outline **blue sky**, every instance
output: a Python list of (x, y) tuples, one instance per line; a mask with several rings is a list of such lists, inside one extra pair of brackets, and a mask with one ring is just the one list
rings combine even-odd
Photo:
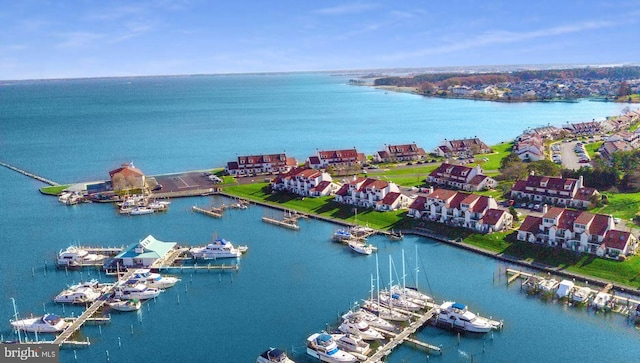
[(514, 64), (614, 64), (639, 62), (640, 6), (639, 1), (575, 1), (571, 0), (503, 1), (342, 1), (150, 0), (146, 1), (36, 0), (7, 1), (0, 6), (0, 79), (18, 79), (152, 75), (296, 71)]

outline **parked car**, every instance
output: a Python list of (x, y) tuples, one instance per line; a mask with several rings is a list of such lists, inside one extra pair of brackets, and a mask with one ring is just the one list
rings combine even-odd
[(528, 209), (533, 209), (534, 208), (534, 204), (532, 203), (528, 205)]
[(162, 189), (162, 185), (160, 184), (156, 184), (152, 189), (152, 191), (158, 191)]
[(535, 204), (533, 209), (537, 211), (539, 211), (541, 209), (541, 205), (539, 204)]

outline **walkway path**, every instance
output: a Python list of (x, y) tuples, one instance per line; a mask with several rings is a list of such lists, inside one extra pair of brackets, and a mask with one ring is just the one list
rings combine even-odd
[(54, 186), (61, 185), (58, 183), (45, 178), (26, 171), (11, 165), (7, 164), (3, 162), (0, 162), (0, 165), (17, 172), (24, 175), (32, 178), (47, 184)]

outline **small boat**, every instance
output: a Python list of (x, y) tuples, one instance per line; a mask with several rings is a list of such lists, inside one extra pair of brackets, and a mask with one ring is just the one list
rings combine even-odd
[(323, 332), (321, 333), (315, 333), (307, 338), (307, 354), (324, 362), (332, 363), (349, 362), (356, 362), (357, 360), (355, 356), (349, 353), (344, 351), (339, 348), (331, 335)]
[(256, 363), (295, 363), (294, 361), (288, 358), (287, 354), (283, 351), (279, 349), (274, 348), (270, 348), (261, 354), (257, 358)]
[(58, 316), (53, 314), (46, 314), (45, 316), (12, 321), (11, 320), (11, 325), (16, 329), (28, 332), (47, 333), (51, 333), (63, 331), (70, 323)]
[(414, 288), (404, 287), (404, 288), (398, 285), (394, 285), (391, 289), (392, 293), (400, 295), (403, 299), (409, 302), (413, 303), (422, 307), (428, 307), (426, 306), (434, 300), (431, 297), (418, 291)]
[(403, 239), (403, 235), (401, 231), (396, 232), (392, 230), (391, 231), (388, 236), (390, 240), (396, 241), (401, 240)]
[(577, 303), (586, 303), (591, 295), (592, 291), (589, 287), (580, 287), (573, 295), (572, 300)]
[(558, 280), (551, 278), (553, 279), (541, 279), (538, 283), (538, 288), (541, 292), (543, 294), (550, 294), (554, 292), (557, 288), (559, 284)]
[(194, 247), (189, 249), (189, 253), (196, 259), (202, 259), (206, 260), (222, 258), (236, 258), (241, 257), (242, 253), (239, 249), (234, 247), (232, 243), (222, 238), (218, 238), (211, 243), (203, 247)]
[(567, 297), (568, 297), (575, 285), (573, 281), (567, 280), (562, 280), (559, 284), (555, 296), (561, 299)]
[(141, 302), (138, 300), (132, 299), (134, 300), (125, 300), (115, 299), (108, 302), (107, 305), (112, 309), (117, 311), (126, 312), (134, 311), (139, 310), (141, 306)]
[(356, 311), (351, 311), (351, 310), (341, 316), (344, 319), (349, 319), (355, 317), (365, 320), (370, 326), (375, 328), (393, 332), (397, 330), (397, 327), (388, 321), (379, 317), (376, 315), (363, 309)]
[(91, 286), (79, 285), (75, 285), (64, 290), (55, 297), (54, 300), (56, 303), (60, 303), (83, 304), (90, 303), (98, 299), (101, 295), (101, 291), (96, 289)]
[(604, 292), (598, 292), (593, 300), (592, 305), (596, 310), (602, 310), (607, 309), (611, 307), (610, 305), (613, 303), (613, 299), (612, 295)]
[(145, 207), (141, 207), (139, 206), (134, 208), (128, 213), (131, 215), (142, 215), (151, 214), (155, 212), (156, 210), (151, 208)]
[(392, 309), (390, 309), (381, 305), (376, 302), (367, 300), (363, 304), (363, 309), (364, 309), (372, 313), (385, 320), (401, 322), (408, 321), (409, 317), (406, 315)]
[(347, 230), (340, 228), (342, 229), (338, 229), (333, 235), (332, 239), (337, 242), (342, 242), (348, 240), (350, 240), (352, 237), (351, 233)]
[(390, 295), (388, 291), (381, 291), (379, 294), (379, 299), (381, 304), (387, 307), (396, 307), (404, 310), (411, 311), (417, 311), (423, 308), (426, 305), (420, 305), (410, 301), (406, 299), (400, 294), (392, 292)]
[(115, 287), (114, 292), (115, 292), (114, 297), (117, 299), (140, 300), (155, 298), (163, 291), (155, 288), (150, 288), (145, 285), (146, 284), (138, 283), (134, 285), (120, 285)]
[(332, 337), (336, 343), (339, 348), (354, 355), (357, 358), (361, 360), (366, 360), (366, 356), (370, 351), (370, 344), (365, 342), (362, 337), (354, 334), (345, 333), (347, 334), (332, 334)]
[(356, 316), (353, 316), (348, 319), (345, 319), (343, 322), (338, 328), (341, 332), (345, 333), (354, 334), (360, 337), (365, 340), (380, 340), (384, 338), (381, 333), (375, 330), (370, 327), (366, 320), (360, 318)]
[(133, 274), (126, 283), (131, 284), (142, 283), (149, 287), (161, 289), (165, 289), (174, 286), (180, 279), (175, 277), (163, 276), (157, 273), (153, 273), (148, 269), (138, 269), (133, 272)]
[(467, 332), (484, 333), (488, 332), (497, 327), (492, 325), (488, 319), (478, 317), (467, 309), (466, 305), (453, 302), (444, 302), (440, 307), (437, 322), (450, 328), (462, 330)]
[(69, 246), (65, 251), (59, 251), (57, 259), (57, 265), (60, 266), (74, 267), (89, 266), (101, 265), (108, 256), (90, 253), (87, 251), (81, 248), (73, 246)]
[(369, 255), (373, 253), (373, 251), (377, 250), (378, 249), (374, 246), (366, 243), (367, 242), (362, 242), (355, 240), (350, 240), (348, 243), (349, 248), (353, 251), (362, 254)]
[(152, 201), (147, 206), (147, 208), (151, 209), (158, 212), (163, 211), (167, 211), (168, 209), (168, 204), (162, 203), (164, 202)]

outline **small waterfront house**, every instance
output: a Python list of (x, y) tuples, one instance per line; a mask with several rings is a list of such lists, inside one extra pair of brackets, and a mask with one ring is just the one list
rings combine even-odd
[(145, 178), (144, 173), (133, 165), (133, 161), (129, 163), (124, 163), (118, 168), (110, 171), (109, 174), (113, 190), (140, 189), (144, 188)]
[(328, 195), (337, 190), (338, 186), (332, 182), (332, 178), (328, 173), (309, 168), (301, 167), (297, 167), (286, 173), (280, 175), (273, 180), (271, 184), (272, 190), (279, 191), (286, 191), (303, 196), (308, 196), (315, 197)]
[(236, 161), (228, 162), (225, 171), (228, 175), (237, 176), (244, 176), (277, 173), (285, 173), (289, 171), (298, 164), (294, 158), (288, 158), (284, 152), (280, 154), (267, 154), (261, 155), (239, 156)]
[(484, 214), (481, 219), (477, 222), (476, 227), (477, 230), (484, 233), (489, 233), (497, 231), (502, 231), (506, 229), (511, 227), (513, 222), (513, 216), (508, 211), (494, 208), (489, 208)]
[(467, 138), (469, 139), (449, 140), (445, 140), (434, 150), (436, 154), (447, 158), (456, 157), (471, 157), (474, 155), (494, 152), (487, 145), (478, 138)]
[(378, 151), (373, 155), (373, 160), (380, 163), (385, 162), (385, 163), (403, 161), (416, 161), (424, 159), (426, 157), (426, 153), (424, 149), (420, 148), (414, 143), (410, 144), (398, 145), (385, 145), (384, 150)]
[(166, 258), (167, 254), (176, 246), (177, 242), (164, 242), (156, 239), (151, 235), (149, 235), (139, 242), (133, 244), (113, 258), (122, 266), (127, 267), (148, 267), (150, 266), (159, 259)]
[(521, 160), (526, 161), (536, 161), (544, 159), (545, 154), (544, 151), (545, 149), (543, 139), (539, 134), (535, 134), (527, 133), (529, 134), (524, 134), (518, 137), (515, 142), (513, 147), (513, 151)]
[(354, 205), (359, 207), (374, 208), (377, 210), (390, 210), (407, 207), (409, 202), (409, 198), (401, 194), (399, 188), (395, 183), (377, 179), (359, 177), (359, 178), (354, 177), (351, 181), (342, 185), (340, 189), (336, 192), (334, 200), (339, 203)]

